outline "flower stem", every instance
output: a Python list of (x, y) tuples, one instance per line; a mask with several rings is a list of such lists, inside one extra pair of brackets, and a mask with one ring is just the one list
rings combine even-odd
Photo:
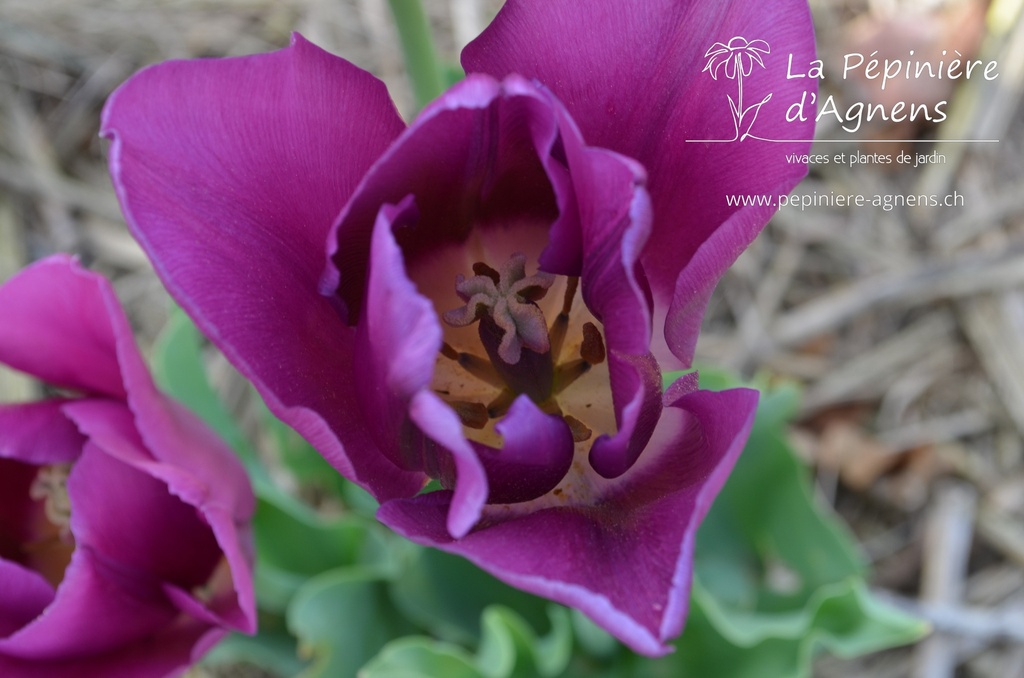
[(429, 24), (422, 6), (420, 0), (387, 0), (400, 37), (405, 63), (419, 110), (444, 91), (443, 72), (435, 51)]

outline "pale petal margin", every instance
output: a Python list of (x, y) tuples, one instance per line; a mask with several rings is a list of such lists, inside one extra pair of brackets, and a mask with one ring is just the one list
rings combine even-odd
[(724, 483), (747, 439), (756, 409), (757, 393), (746, 389), (685, 392), (669, 402), (643, 462), (613, 482), (594, 478), (597, 495), (585, 504), (555, 506), (523, 515), (501, 506), (488, 508), (482, 526), (457, 541), (451, 538), (444, 524), (452, 494), (443, 491), (383, 504), (377, 518), (411, 540), (465, 557), (512, 586), (579, 608), (602, 627), (640, 653), (657, 656), (671, 650), (665, 643), (682, 631), (692, 577), (693, 546), (697, 528)]
[(752, 139), (731, 143), (694, 143), (690, 140), (729, 139), (735, 133), (726, 97), (735, 94), (736, 81), (715, 80), (703, 72), (708, 48), (737, 36), (771, 44), (773, 57), (744, 83), (744, 98), (755, 102), (772, 92), (773, 100), (760, 111), (753, 133), (768, 139), (812, 139), (813, 112), (802, 122), (785, 121), (787, 107), (818, 88), (814, 78), (786, 78), (788, 55), (805, 68), (815, 57), (813, 28), (806, 0), (726, 0), (711, 3), (700, 0), (611, 0), (595, 3), (566, 0), (507, 0), (493, 23), (463, 51), (462, 61), (467, 73), (481, 72), (500, 78), (512, 72), (544, 82), (566, 106), (588, 144), (617, 151), (640, 162), (647, 170), (654, 215), (653, 232), (641, 260), (655, 299), (654, 327), (665, 327), (655, 338), (655, 355), (665, 371), (689, 366), (706, 303), (720, 276), (770, 219), (774, 206), (728, 206), (726, 195), (765, 195), (771, 198), (788, 193), (806, 173), (806, 164), (786, 162), (786, 153), (806, 154), (809, 144), (777, 144)]
[(368, 489), (379, 500), (412, 494), (422, 485), (421, 475), (400, 470), (379, 452), (361, 420), (354, 384), (344, 376), (352, 371), (354, 331), (343, 323), (329, 301), (316, 293), (327, 231), (366, 169), (404, 128), (382, 83), (367, 73), (295, 36), (287, 50), (247, 57), (162, 63), (137, 73), (111, 96), (104, 110), (102, 133), (113, 141), (110, 151), (111, 175), (130, 229), (145, 249), (170, 293), (260, 392), (271, 410), (310, 441), (340, 472)]

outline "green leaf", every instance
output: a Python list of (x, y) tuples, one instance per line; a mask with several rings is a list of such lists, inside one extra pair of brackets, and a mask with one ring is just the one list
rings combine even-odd
[(478, 652), (477, 663), (486, 678), (551, 678), (561, 675), (568, 664), (572, 654), (572, 629), (567, 610), (562, 606), (547, 605), (551, 631), (546, 636), (538, 637), (533, 629), (517, 612), (502, 606), (490, 606), (484, 612), (482, 618), (483, 635)]
[(289, 426), (276, 418), (264, 404), (259, 402), (259, 421), (276, 454), (276, 459), (286, 468), (301, 487), (337, 497), (343, 497), (346, 486), (356, 487), (347, 481), (303, 438)]
[(532, 627), (516, 612), (503, 606), (489, 606), (482, 614), (482, 639), (475, 657), (458, 645), (425, 637), (408, 637), (391, 642), (359, 672), (360, 678), (427, 678), (456, 676), (464, 678), (552, 678), (563, 675), (572, 654), (572, 632), (567, 609), (549, 604), (550, 631), (546, 636), (538, 637)]
[(300, 504), (273, 502), (262, 499), (258, 501), (253, 524), (260, 561), (297, 574), (311, 576), (344, 565), (364, 565), (380, 571), (382, 575), (393, 576), (398, 566), (396, 547), (398, 540), (376, 523), (356, 515), (347, 515), (331, 518), (320, 515)]
[(445, 678), (483, 678), (470, 655), (462, 648), (454, 644), (437, 641), (428, 637), (412, 636), (392, 641), (375, 657), (358, 672), (358, 678), (437, 678), (441, 676)]
[(570, 613), (570, 617), (575, 637), (585, 651), (592, 656), (601, 659), (609, 659), (620, 652), (621, 646), (613, 636), (603, 629), (599, 627), (588, 617), (574, 608)]
[[(867, 591), (864, 576), (866, 567), (848, 530), (829, 509), (816, 504), (808, 471), (796, 456), (786, 440), (787, 423), (799, 407), (799, 393), (790, 386), (764, 390), (750, 439), (734, 470), (698, 533), (690, 619), (674, 656), (651, 663), (651, 675), (721, 676), (725, 678), (770, 678), (808, 676), (814, 654), (822, 648), (848, 657), (914, 641), (927, 630), (921, 622), (875, 600)], [(741, 385), (736, 378), (722, 371), (700, 369), (701, 388), (722, 389)]]
[(844, 657), (850, 657), (917, 640), (925, 630), (921, 622), (880, 603), (867, 592), (862, 581), (853, 578), (823, 588), (815, 594), (805, 607), (790, 614), (753, 615), (744, 620), (739, 619), (735, 612), (724, 609), (699, 586), (695, 587), (692, 607), (685, 632), (674, 655), (645, 663), (641, 672), (654, 678), (703, 678), (707, 676), (726, 678), (796, 678), (810, 675), (811, 661), (818, 650), (826, 649)]
[(488, 606), (498, 604), (513, 608), (535, 628), (545, 628), (548, 623), (548, 602), (507, 585), (462, 558), (433, 549), (419, 548), (406, 563), (403, 572), (391, 585), (391, 594), (396, 605), (406, 617), (446, 640), (471, 645), (479, 641), (481, 615)]
[(346, 567), (323, 573), (307, 581), (297, 593), (287, 611), (288, 628), (300, 641), (300, 656), (313, 662), (298, 678), (332, 678), (356, 675), (357, 670), (372, 657), (391, 639), (414, 631), (389, 602), (384, 579), (380, 573), (361, 567)]
[(445, 63), (442, 67), (444, 81), (447, 89), (465, 79), (466, 75), (460, 64)]
[(214, 667), (248, 663), (268, 670), (282, 676), (293, 676), (302, 671), (305, 665), (298, 657), (295, 639), (283, 632), (267, 632), (262, 630), (255, 637), (232, 633), (219, 643), (202, 661), (203, 665)]
[(255, 583), (258, 604), (261, 610), (283, 613), (302, 586), (311, 578), (323, 572), (346, 566), (360, 566), (384, 578), (394, 577), (405, 552), (416, 547), (403, 541), (378, 524), (361, 516), (351, 514), (331, 519), (322, 516), (283, 493), (274, 499), (259, 498), (253, 524), (257, 555)]

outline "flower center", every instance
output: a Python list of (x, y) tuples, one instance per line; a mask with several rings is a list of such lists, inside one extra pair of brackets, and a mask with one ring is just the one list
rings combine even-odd
[(40, 467), (7, 459), (0, 459), (0, 514), (0, 557), (13, 561), (39, 573), (54, 587), (60, 585), (75, 548), (75, 542), (69, 526), (71, 508), (66, 485), (72, 464), (58, 464)]
[[(442, 314), (444, 322), (452, 328), (462, 328), (477, 322), (480, 343), (487, 357), (481, 357), (472, 351), (458, 350), (446, 342), (442, 347), (441, 356), (477, 381), (497, 389), (498, 395), (487, 400), (479, 399), (482, 394), (476, 389), (476, 398), (457, 399), (449, 388), (435, 386), (459, 415), (468, 433), (490, 428), (490, 423), (502, 417), (518, 395), (525, 394), (547, 413), (562, 416), (570, 427), (577, 443), (592, 438), (592, 428), (562, 408), (567, 399), (562, 392), (606, 359), (602, 334), (594, 322), (586, 321), (577, 330), (582, 336), (575, 356), (560, 361), (571, 326), (571, 314), (579, 278), (565, 278), (562, 306), (549, 326), (539, 303), (556, 284), (558, 276), (539, 271), (526, 276), (526, 255), (518, 253), (512, 255), (499, 271), (482, 262), (473, 263), (473, 277), (456, 276), (455, 292), (465, 304)], [(462, 382), (456, 390), (462, 393), (475, 391)], [(446, 387), (459, 380), (450, 376), (443, 380)]]
[(35, 500), (44, 502), (44, 512), (47, 519), (51, 524), (59, 528), (62, 539), (68, 537), (71, 514), (71, 504), (67, 489), (67, 480), (72, 464), (64, 463), (41, 467), (36, 476), (30, 488), (30, 497)]

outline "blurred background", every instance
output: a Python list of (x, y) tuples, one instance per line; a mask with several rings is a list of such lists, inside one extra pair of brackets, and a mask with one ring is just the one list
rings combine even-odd
[[(888, 142), (816, 146), (815, 153), (939, 154), (923, 166), (846, 162), (815, 165), (795, 194), (960, 195), (962, 203), (951, 207), (817, 207), (783, 209), (725, 277), (712, 302), (698, 348), (700, 362), (799, 383), (805, 396), (791, 439), (815, 473), (817, 495), (848, 523), (873, 570), (870, 584), (898, 605), (930, 620), (936, 632), (918, 645), (846, 661), (823, 656), (815, 662), (814, 676), (1024, 677), (1024, 111), (1024, 0), (811, 0), (826, 73), (822, 95), (849, 102), (948, 101), (945, 123), (866, 123), (856, 136)], [(146, 64), (173, 58), (250, 54), (284, 47), (292, 30), (383, 78), (406, 117), (415, 110), (386, 0), (0, 0), (0, 280), (53, 251), (76, 252), (87, 266), (111, 276), (145, 344), (164, 326), (169, 306), (164, 291), (125, 227), (107, 175), (104, 143), (97, 135), (101, 106), (113, 88)], [(912, 48), (919, 59), (938, 59), (943, 50), (998, 63), (999, 78), (891, 81), (885, 90), (855, 76), (841, 80), (842, 55), (852, 52), (905, 59)], [(449, 62), (489, 22), (501, 4), (498, 0), (426, 0), (438, 50)], [(220, 387), (245, 414), (245, 389), (222, 360), (213, 365)], [(0, 401), (21, 400), (34, 387), (15, 375), (0, 372)], [(835, 117), (820, 121), (818, 138), (844, 136)]]

